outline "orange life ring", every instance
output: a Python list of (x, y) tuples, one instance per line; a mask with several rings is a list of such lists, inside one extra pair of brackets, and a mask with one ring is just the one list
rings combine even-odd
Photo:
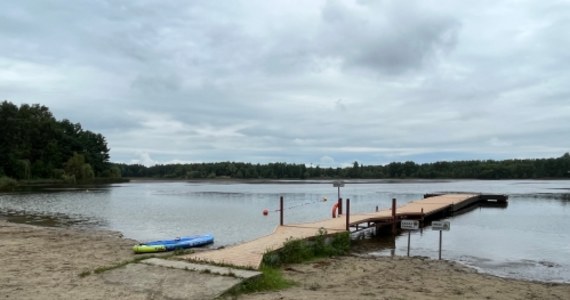
[(337, 213), (339, 205), (338, 202), (334, 204), (332, 208), (332, 218), (336, 218), (337, 217)]

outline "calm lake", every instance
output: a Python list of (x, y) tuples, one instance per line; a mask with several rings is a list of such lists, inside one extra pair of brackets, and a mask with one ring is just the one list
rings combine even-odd
[[(30, 193), (0, 194), (0, 216), (10, 220), (50, 226), (66, 226), (104, 228), (122, 232), (125, 237), (145, 241), (202, 233), (213, 233), (216, 239), (215, 246), (227, 245), (249, 240), (271, 233), (279, 221), (278, 205), (280, 195), (285, 198), (285, 224), (320, 220), (330, 218), (331, 208), (337, 196), (337, 189), (332, 186), (331, 181), (275, 181), (270, 183), (157, 181), (134, 181), (130, 183), (87, 189), (49, 189)], [(345, 187), (341, 188), (341, 197), (351, 199), (351, 212), (373, 212), (377, 206), (381, 209), (391, 208), (391, 198), (397, 198), (399, 205), (422, 198), (424, 193), (447, 192), (463, 192), (509, 194), (509, 205), (505, 208), (481, 207), (448, 219), (451, 223), (451, 230), (443, 233), (443, 259), (455, 260), (495, 275), (554, 282), (570, 282), (570, 181), (552, 180), (454, 181), (347, 181)], [(412, 232), (410, 254), (438, 258), (439, 232), (427, 227), (420, 231)], [(376, 255), (406, 255), (408, 235), (404, 233), (395, 239), (384, 238), (370, 242), (369, 252)], [(268, 216), (261, 215), (264, 208), (270, 211)]]

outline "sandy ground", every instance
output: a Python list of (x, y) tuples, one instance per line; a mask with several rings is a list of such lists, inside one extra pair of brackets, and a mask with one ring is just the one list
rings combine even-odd
[(134, 241), (121, 238), (119, 234), (103, 231), (69, 229), (41, 227), (10, 223), (0, 220), (0, 299), (113, 299), (144, 299), (143, 295), (134, 295), (120, 286), (107, 284), (100, 276), (79, 276), (81, 272), (90, 271), (103, 266), (110, 266), (123, 261), (129, 260), (134, 257), (131, 250)]
[[(134, 258), (131, 248), (135, 241), (124, 239), (116, 232), (40, 227), (10, 223), (0, 220), (0, 299), (200, 299), (206, 299), (205, 296), (174, 294), (188, 281), (203, 279), (208, 283), (219, 279), (206, 274), (170, 269), (154, 269), (135, 264), (99, 274), (80, 277), (81, 273), (105, 266), (109, 266)], [(548, 284), (504, 279), (478, 273), (473, 270), (451, 262), (416, 258), (376, 258), (349, 256), (290, 266), (284, 272), (286, 277), (298, 283), (293, 288), (282, 291), (239, 296), (240, 299), (444, 299), (570, 299), (570, 284)]]
[(338, 258), (291, 266), (285, 270), (285, 274), (288, 279), (295, 281), (297, 285), (284, 291), (246, 295), (242, 299), (312, 299), (316, 300), (347, 299), (570, 299), (570, 284), (553, 284), (506, 279), (478, 273), (474, 270), (454, 262), (433, 260), (424, 258), (347, 256)]

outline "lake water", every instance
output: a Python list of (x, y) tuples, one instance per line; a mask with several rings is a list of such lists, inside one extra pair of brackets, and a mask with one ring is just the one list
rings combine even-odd
[[(138, 181), (99, 188), (58, 190), (54, 189), (26, 193), (0, 194), (0, 215), (10, 219), (46, 225), (104, 228), (119, 231), (129, 238), (146, 241), (200, 233), (213, 233), (216, 239), (216, 246), (227, 245), (249, 240), (271, 233), (279, 221), (278, 205), (280, 195), (285, 198), (285, 223), (307, 222), (330, 218), (331, 208), (337, 196), (337, 189), (328, 181), (289, 181), (266, 183), (217, 182), (190, 182)], [(542, 181), (538, 180), (516, 181), (467, 181), (349, 181), (341, 190), (341, 197), (351, 199), (351, 212), (372, 212), (377, 206), (381, 209), (391, 208), (391, 198), (397, 198), (399, 205), (422, 198), (424, 193), (445, 192), (465, 192), (509, 194), (509, 205), (505, 208), (482, 207), (448, 219), (451, 223), (451, 230), (443, 233), (443, 258), (458, 261), (495, 275), (554, 282), (570, 282), (570, 181)], [(426, 226), (422, 231), (412, 232), (410, 254), (438, 258), (439, 233)], [(376, 255), (406, 255), (408, 235), (403, 233), (395, 239), (381, 240), (372, 246), (369, 252)], [(268, 216), (261, 215), (264, 208), (270, 211)]]

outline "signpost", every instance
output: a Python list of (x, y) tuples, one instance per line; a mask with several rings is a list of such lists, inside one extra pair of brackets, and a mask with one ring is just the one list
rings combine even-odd
[(419, 229), (419, 221), (417, 220), (402, 220), (401, 223), (401, 229), (405, 229), (409, 230), (408, 233), (408, 240), (407, 255), (409, 258), (410, 252), (410, 246), (411, 234), (411, 230), (414, 230)]
[(338, 191), (338, 197), (337, 195), (338, 205), (338, 213), (340, 216), (343, 212), (343, 208), (342, 201), (340, 195), (340, 188), (345, 186), (343, 185), (345, 185), (344, 181), (340, 180), (337, 180), (333, 182), (333, 187), (337, 187)]
[(401, 229), (407, 229), (412, 230), (419, 229), (419, 221), (417, 220), (402, 220), (401, 223)]
[(338, 195), (337, 199), (340, 199), (340, 187), (344, 187), (345, 185), (344, 181), (340, 180), (338, 180), (333, 182), (333, 187), (337, 187), (338, 189)]
[(432, 230), (436, 230), (439, 231), (439, 260), (441, 260), (442, 244), (442, 231), (449, 231), (450, 229), (450, 222), (448, 221), (433, 221), (432, 224)]

